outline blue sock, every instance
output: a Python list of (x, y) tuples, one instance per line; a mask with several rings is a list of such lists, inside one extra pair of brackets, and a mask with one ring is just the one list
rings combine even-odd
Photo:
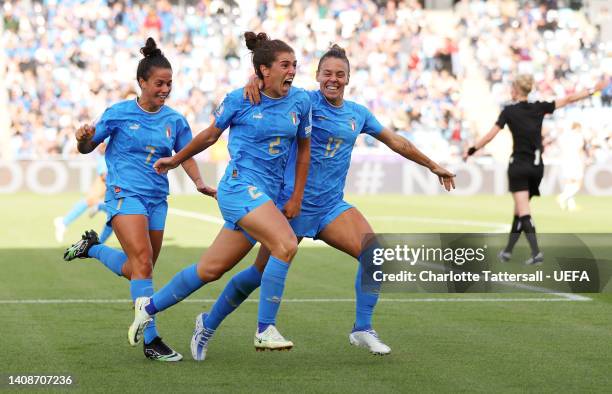
[(127, 260), (126, 254), (121, 250), (116, 249), (106, 246), (107, 245), (96, 244), (89, 249), (88, 254), (89, 256), (97, 259), (102, 262), (105, 266), (117, 275), (122, 277), (122, 268), (124, 264)]
[(156, 311), (162, 311), (179, 302), (203, 286), (206, 283), (197, 275), (197, 264), (194, 264), (181, 271), (172, 278), (171, 281), (158, 291), (151, 297), (153, 306)]
[(269, 325), (275, 324), (275, 319), (279, 309), (284, 289), (285, 281), (290, 264), (271, 256), (270, 257), (262, 276), (261, 283), (261, 291), (259, 303), (258, 318), (260, 333)]
[(216, 330), (220, 323), (244, 301), (256, 289), (261, 285), (262, 275), (254, 265), (250, 267), (236, 274), (228, 283), (221, 294), (216, 301), (204, 322), (205, 327), (211, 330)]
[(87, 208), (87, 204), (85, 200), (80, 200), (74, 205), (67, 215), (65, 215), (63, 219), (63, 223), (66, 227), (67, 226), (74, 221), (81, 215), (85, 212)]
[(364, 286), (362, 284), (362, 264), (360, 263), (356, 276), (355, 283), (356, 313), (356, 319), (354, 324), (353, 331), (362, 331), (372, 329), (372, 316), (379, 297), (379, 289), (373, 289), (369, 286), (366, 293)]
[(112, 227), (108, 225), (105, 225), (99, 239), (100, 244), (104, 244), (111, 235), (112, 235), (113, 231)]
[[(130, 290), (133, 302), (139, 297), (151, 297), (154, 292), (153, 286), (152, 279), (135, 279), (130, 281)], [(150, 343), (154, 339), (159, 336), (156, 327), (155, 316), (152, 321), (147, 325), (144, 331), (144, 340), (145, 344)]]

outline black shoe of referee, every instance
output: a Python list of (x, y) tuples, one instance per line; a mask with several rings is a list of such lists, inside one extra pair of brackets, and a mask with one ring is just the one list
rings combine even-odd
[(156, 337), (153, 341), (148, 344), (144, 344), (144, 354), (148, 359), (152, 360), (168, 362), (174, 362), (182, 360), (182, 355), (174, 350), (164, 343), (160, 337)]
[(525, 261), (525, 265), (540, 265), (544, 260), (544, 256), (542, 252), (538, 252), (535, 256), (530, 257), (529, 259)]
[(504, 249), (502, 249), (497, 255), (499, 261), (503, 263), (506, 263), (510, 261), (512, 256), (512, 253), (508, 252)]

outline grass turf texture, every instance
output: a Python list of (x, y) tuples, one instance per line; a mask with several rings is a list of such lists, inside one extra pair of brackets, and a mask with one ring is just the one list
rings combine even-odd
[[(141, 349), (127, 346), (126, 332), (133, 315), (129, 301), (104, 304), (0, 304), (1, 341), (4, 354), (0, 362), (0, 374), (73, 374), (78, 391), (116, 392), (275, 391), (349, 392), (398, 391), (565, 392), (606, 391), (610, 384), (612, 329), (612, 296), (603, 293), (586, 302), (380, 302), (375, 317), (375, 328), (394, 353), (381, 358), (349, 346), (347, 336), (354, 318), (353, 302), (285, 302), (277, 319), (281, 332), (297, 344), (291, 352), (256, 353), (251, 342), (256, 324), (257, 303), (248, 301), (222, 324), (211, 343), (207, 361), (198, 364), (190, 359), (189, 342), (196, 314), (211, 307), (211, 302), (185, 302), (160, 314), (157, 325), (164, 339), (186, 357), (183, 362), (171, 365), (145, 360)], [(66, 211), (79, 196), (73, 193), (49, 197), (21, 194), (2, 196), (0, 240), (0, 300), (67, 299), (129, 300), (128, 284), (93, 260), (61, 261), (63, 246), (53, 240), (52, 218)], [(512, 219), (510, 197), (402, 196), (349, 197), (365, 214), (378, 232), (486, 232), (500, 229)], [(289, 275), (284, 299), (352, 299), (355, 263), (331, 248), (302, 247)], [(155, 273), (156, 287), (165, 284), (178, 270), (198, 259), (203, 248), (211, 241), (221, 225), (169, 214), (165, 242)], [(551, 196), (535, 200), (533, 206), (535, 223), (539, 232), (609, 232), (612, 225), (611, 198), (579, 196), (580, 212), (568, 213), (559, 210)], [(214, 201), (197, 196), (171, 197), (169, 206), (219, 217)], [(104, 218), (100, 215), (94, 219), (80, 218), (67, 230), (66, 244), (76, 241), (84, 229), (100, 229)], [(390, 294), (383, 298), (511, 298), (535, 296), (514, 294), (458, 295)], [(196, 292), (190, 299), (214, 299), (232, 274)], [(247, 266), (253, 254), (232, 272)], [(112, 237), (110, 245), (118, 246)]]

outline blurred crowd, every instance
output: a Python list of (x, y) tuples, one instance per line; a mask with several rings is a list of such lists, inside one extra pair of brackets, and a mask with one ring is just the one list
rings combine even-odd
[[(140, 2), (129, 0), (10, 0), (3, 3), (2, 48), (7, 56), (7, 71), (4, 83), (8, 91), (12, 155), (16, 158), (70, 157), (76, 154), (73, 132), (79, 124), (93, 121), (111, 103), (137, 95), (135, 76), (140, 48), (148, 36), (153, 36), (173, 65), (174, 74), (173, 89), (169, 105), (186, 115), (195, 132), (208, 125), (212, 111), (230, 90), (243, 86), (252, 72), (251, 60), (241, 36), (247, 30), (267, 32), (271, 37), (283, 39), (294, 48), (299, 64), (295, 86), (316, 89), (315, 73), (319, 58), (333, 42), (345, 47), (351, 63), (351, 80), (344, 97), (367, 105), (380, 121), (440, 157), (458, 156), (466, 141), (473, 138), (461, 101), (464, 74), (460, 42), (467, 39), (491, 87), (492, 98), (508, 98), (509, 81), (517, 72), (532, 72), (538, 81), (537, 94), (545, 98), (569, 93), (592, 82), (596, 76), (592, 71), (603, 66), (604, 53), (595, 30), (580, 14), (547, 6), (508, 6), (509, 2), (460, 2), (456, 7), (459, 24), (455, 29), (432, 22), (418, 1), (354, 0), (222, 0)], [(207, 159), (224, 160), (226, 153), (222, 144), (208, 154)], [(361, 148), (375, 149), (378, 143), (370, 137), (358, 141)], [(600, 107), (606, 103), (603, 95), (594, 105)], [(609, 134), (604, 141), (612, 145)]]

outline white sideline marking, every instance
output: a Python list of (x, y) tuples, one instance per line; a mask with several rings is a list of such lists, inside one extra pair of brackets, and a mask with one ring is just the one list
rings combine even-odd
[(173, 208), (168, 208), (168, 212), (178, 216), (186, 217), (200, 220), (211, 223), (220, 224), (224, 224), (225, 222), (224, 220), (218, 217), (201, 213)]
[[(575, 294), (555, 293), (558, 298), (481, 298), (422, 298), (404, 299), (382, 298), (378, 300), (379, 302), (398, 303), (427, 302), (561, 302), (592, 301), (591, 298)], [(129, 299), (24, 299), (20, 300), (0, 300), (0, 304), (127, 304), (133, 301)], [(284, 303), (354, 303), (354, 298), (305, 298), (303, 299), (283, 299)], [(190, 303), (214, 303), (217, 299), (186, 299), (181, 302)], [(257, 299), (248, 299), (244, 302), (256, 303), (260, 301)]]
[[(414, 222), (427, 223), (444, 224), (459, 225), (471, 227), (490, 227), (495, 228), (496, 231), (504, 232), (509, 230), (510, 226), (507, 224), (499, 222), (475, 221), (435, 218), (400, 216), (371, 216), (370, 219), (384, 221), (399, 221)], [(168, 212), (175, 215), (185, 217), (196, 219), (211, 223), (220, 224), (224, 224), (225, 223), (223, 219), (216, 216), (204, 214), (197, 212), (173, 208), (169, 208)]]
[(437, 218), (419, 217), (397, 216), (371, 216), (371, 220), (392, 221), (398, 221), (413, 222), (426, 223), (445, 224), (478, 227), (489, 227), (494, 228), (496, 232), (506, 232), (510, 230), (510, 225), (505, 223), (497, 222), (478, 221), (466, 220), (447, 219)]

